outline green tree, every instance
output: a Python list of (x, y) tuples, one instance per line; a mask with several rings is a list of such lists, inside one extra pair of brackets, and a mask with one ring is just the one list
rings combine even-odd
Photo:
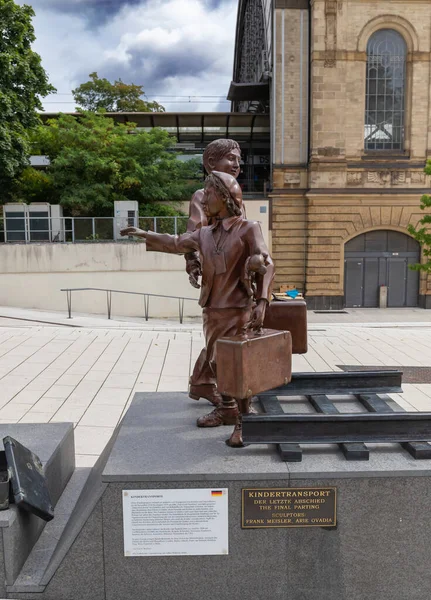
[[(431, 272), (431, 213), (426, 213), (419, 222), (417, 226), (409, 225), (408, 228), (409, 233), (417, 240), (422, 247), (422, 251), (423, 257), (427, 260), (422, 264), (416, 264), (409, 267), (415, 270), (421, 270), (427, 272)], [(431, 196), (427, 195), (423, 195), (421, 199), (420, 209), (424, 211), (431, 208)], [(431, 174), (431, 162), (430, 160), (425, 168), (425, 173)]]
[(89, 76), (91, 80), (82, 84), (72, 91), (74, 98), (80, 109), (96, 112), (102, 110), (109, 112), (164, 112), (165, 108), (156, 102), (151, 102), (145, 101), (140, 97), (144, 95), (143, 86), (132, 84), (125, 84), (121, 79), (114, 81), (113, 85), (107, 78), (99, 78), (97, 72), (93, 72)]
[[(51, 164), (47, 171), (46, 189), (55, 195), (58, 201), (74, 215), (112, 216), (114, 200), (137, 200), (141, 206), (164, 201), (176, 203), (189, 199), (193, 192), (201, 186), (201, 167), (196, 161), (183, 162), (171, 151), (173, 139), (166, 131), (157, 128), (147, 132), (135, 131), (135, 124), (116, 124), (114, 120), (102, 114), (86, 112), (77, 117), (63, 114), (37, 129), (36, 143), (41, 153), (48, 156)], [(23, 179), (18, 182), (17, 194), (22, 193)]]
[(9, 200), (14, 178), (18, 176), (28, 164), (30, 152), (29, 132), (40, 123), (37, 111), (42, 109), (40, 98), (54, 92), (55, 88), (48, 83), (48, 77), (41, 64), (41, 57), (31, 49), (31, 44), (36, 40), (32, 23), (33, 9), (28, 5), (19, 6), (12, 0), (0, 0), (0, 188), (2, 192), (2, 201)]
[(16, 180), (12, 190), (11, 200), (19, 202), (29, 203), (34, 202), (43, 202), (56, 203), (56, 196), (51, 176), (46, 171), (33, 168), (34, 167), (26, 167), (22, 172), (19, 178)]

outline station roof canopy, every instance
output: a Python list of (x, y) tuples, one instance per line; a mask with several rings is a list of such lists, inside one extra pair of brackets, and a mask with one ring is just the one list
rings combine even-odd
[[(219, 138), (232, 138), (242, 142), (249, 142), (253, 140), (268, 140), (270, 135), (270, 116), (266, 114), (207, 112), (198, 113), (192, 112), (171, 113), (167, 112), (161, 113), (127, 112), (116, 113), (112, 112), (104, 114), (119, 123), (126, 123), (131, 122), (136, 123), (139, 129), (148, 130), (158, 126), (177, 136), (177, 142), (192, 142), (204, 144)], [(59, 113), (44, 113), (39, 114), (43, 121), (58, 117)], [(80, 113), (67, 113), (79, 117)]]

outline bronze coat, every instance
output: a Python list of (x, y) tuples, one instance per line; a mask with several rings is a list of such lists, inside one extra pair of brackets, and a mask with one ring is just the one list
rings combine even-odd
[[(194, 251), (199, 251), (202, 267), (202, 278), (201, 293), (199, 303), (201, 307), (220, 308), (243, 308), (251, 306), (252, 302), (242, 281), (244, 265), (247, 258), (255, 254), (264, 254), (267, 270), (266, 275), (256, 275), (256, 300), (265, 299), (269, 301), (271, 297), (272, 285), (274, 274), (274, 266), (265, 243), (259, 223), (247, 220), (241, 217), (230, 217), (222, 221), (220, 225), (205, 226), (193, 232), (177, 236), (147, 232), (147, 250), (171, 253), (182, 254)], [(225, 272), (216, 273), (216, 257), (215, 232), (218, 227), (223, 227), (221, 250), (225, 260)]]

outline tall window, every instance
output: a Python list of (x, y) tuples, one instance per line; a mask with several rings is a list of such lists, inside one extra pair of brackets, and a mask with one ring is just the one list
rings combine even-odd
[(370, 37), (367, 47), (366, 94), (365, 129), (365, 150), (390, 150), (401, 151), (404, 147), (405, 84), (406, 76), (406, 44), (402, 36), (396, 31), (388, 29), (383, 29), (376, 32)]

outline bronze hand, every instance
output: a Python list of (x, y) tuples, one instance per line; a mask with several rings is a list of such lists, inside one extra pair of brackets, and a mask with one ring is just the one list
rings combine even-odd
[(127, 227), (120, 230), (121, 237), (122, 236), (130, 236), (141, 237), (145, 239), (147, 236), (147, 232), (138, 228), (134, 227)]

